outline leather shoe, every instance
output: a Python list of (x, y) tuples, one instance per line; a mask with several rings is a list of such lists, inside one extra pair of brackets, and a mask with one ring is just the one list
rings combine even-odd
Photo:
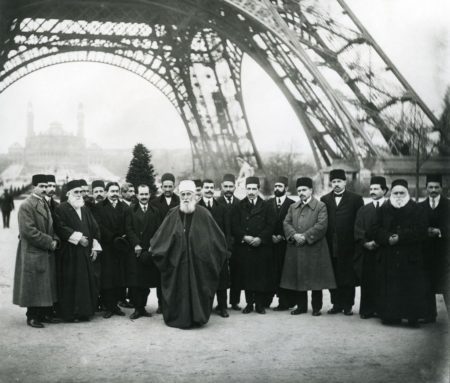
[(114, 308), (113, 314), (120, 316), (125, 316), (125, 314), (119, 307), (115, 307), (117, 308)]
[(222, 308), (224, 309), (217, 309), (216, 311), (218, 315), (224, 318), (228, 318), (229, 316), (229, 315), (226, 309)]
[(121, 301), (117, 304), (121, 307), (126, 308), (134, 308), (134, 305), (131, 303), (125, 300), (126, 301)]
[(63, 321), (59, 318), (50, 316), (47, 315), (42, 318), (41, 322), (45, 323), (54, 324), (60, 323)]
[(239, 311), (241, 311), (241, 307), (237, 304), (232, 304), (231, 306), (232, 310)]
[(313, 310), (312, 315), (313, 316), (321, 316), (321, 311), (319, 310)]
[(104, 312), (103, 317), (104, 319), (108, 319), (112, 317), (114, 313), (111, 311), (108, 310)]
[(334, 306), (330, 309), (329, 309), (327, 313), (330, 314), (337, 314), (342, 312), (344, 310), (338, 307)]
[(363, 319), (369, 319), (374, 317), (374, 314), (373, 313), (370, 313), (366, 314), (360, 314), (360, 318)]
[(407, 325), (408, 327), (413, 328), (419, 328), (420, 326), (420, 325), (417, 319), (409, 319)]
[(248, 304), (242, 311), (243, 314), (247, 314), (252, 312), (253, 310), (253, 305)]
[(132, 320), (134, 320), (140, 318), (142, 316), (140, 312), (138, 311), (134, 311), (130, 316), (129, 318)]
[(266, 311), (264, 306), (259, 306), (257, 305), (255, 309), (256, 313), (261, 314), (266, 314)]
[(27, 321), (27, 325), (34, 328), (43, 328), (45, 327), (41, 322), (36, 319), (30, 318), (28, 318)]
[(273, 307), (273, 311), (287, 311), (289, 308), (286, 306), (282, 306), (280, 305), (278, 306), (274, 308)]
[(353, 312), (351, 308), (347, 308), (343, 310), (344, 314), (344, 315), (348, 316), (352, 316), (353, 314)]
[(302, 308), (298, 308), (296, 309), (292, 311), (291, 310), (291, 315), (296, 315), (303, 314), (307, 312), (307, 310)]
[(161, 306), (158, 306), (157, 311), (156, 309), (156, 314), (162, 314), (162, 310)]

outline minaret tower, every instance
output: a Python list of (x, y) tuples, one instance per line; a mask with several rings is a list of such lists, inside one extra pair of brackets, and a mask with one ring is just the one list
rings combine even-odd
[(80, 137), (84, 138), (84, 119), (83, 104), (81, 103), (80, 102), (78, 106), (77, 121), (78, 125), (77, 136)]
[(34, 116), (33, 112), (32, 103), (30, 102), (28, 102), (27, 111), (27, 137), (31, 137), (35, 135), (34, 128)]

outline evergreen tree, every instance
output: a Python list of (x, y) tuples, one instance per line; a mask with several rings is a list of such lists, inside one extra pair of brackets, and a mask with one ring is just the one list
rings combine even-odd
[(143, 144), (139, 143), (134, 146), (133, 152), (133, 157), (128, 168), (128, 172), (126, 177), (126, 181), (132, 184), (137, 188), (139, 184), (144, 184), (149, 186), (150, 192), (152, 196), (156, 194), (157, 189), (155, 185), (155, 173), (153, 165), (151, 163), (151, 153)]
[(447, 90), (444, 100), (444, 107), (439, 121), (437, 125), (437, 129), (439, 130), (441, 135), (441, 139), (439, 145), (439, 151), (441, 155), (446, 155), (446, 156), (450, 155), (450, 86)]

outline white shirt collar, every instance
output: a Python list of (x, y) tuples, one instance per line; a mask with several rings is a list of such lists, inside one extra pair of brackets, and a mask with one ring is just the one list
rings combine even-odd
[(305, 205), (306, 205), (311, 201), (312, 197), (311, 195), (305, 202), (302, 203)]
[(205, 204), (208, 205), (208, 202), (211, 202), (212, 205), (213, 201), (213, 198), (210, 198), (202, 197)]
[(142, 210), (144, 210), (144, 206), (145, 206), (145, 209), (148, 210), (148, 206), (150, 206), (148, 204), (144, 205), (141, 203), (139, 201), (139, 204)]
[(378, 202), (380, 207), (381, 206), (384, 204), (384, 203), (386, 199), (384, 198), (386, 197), (383, 197), (377, 200), (372, 200), (373, 205), (376, 207), (377, 205)]
[(172, 198), (173, 197), (164, 197), (168, 205), (170, 205)]
[(276, 200), (277, 205), (279, 200), (280, 200), (280, 204), (281, 206), (284, 202), (286, 198), (286, 194), (283, 194), (285, 195), (278, 197), (279, 196), (275, 196)]
[[(434, 198), (435, 206), (436, 208), (439, 204), (439, 203), (441, 195), (439, 193), (438, 196)], [(432, 198), (430, 195), (429, 199), (429, 203), (431, 208), (431, 202)]]
[(124, 199), (121, 200), (129, 206), (131, 205), (131, 201), (128, 201)]

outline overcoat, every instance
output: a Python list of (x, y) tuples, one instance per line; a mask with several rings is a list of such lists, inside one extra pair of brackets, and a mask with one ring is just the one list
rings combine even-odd
[(352, 192), (345, 190), (339, 205), (336, 205), (335, 198), (333, 192), (326, 194), (320, 200), (326, 204), (328, 216), (328, 227), (326, 236), (329, 249), (332, 260), (336, 280), (338, 287), (345, 286), (353, 286), (358, 285), (358, 281), (354, 266), (355, 249), (354, 226), (357, 212), (364, 204), (362, 197)]
[[(283, 223), (285, 236), (288, 241), (285, 260), (281, 280), (281, 287), (287, 289), (301, 291), (329, 289), (335, 288), (336, 284), (328, 248), (325, 236), (327, 228), (327, 210), (325, 204), (313, 197), (306, 205), (298, 201), (290, 206), (287, 214)], [(304, 234), (306, 238), (306, 243), (301, 246), (296, 246), (292, 236), (297, 233)]]
[(169, 210), (179, 205), (180, 204), (180, 200), (179, 196), (174, 193), (173, 192), (170, 205), (168, 205), (166, 200), (164, 194), (161, 195), (157, 197), (150, 201), (150, 205), (151, 204), (158, 209), (161, 215), (161, 217), (163, 220), (169, 211)]
[(57, 298), (56, 292), (55, 269), (55, 259), (54, 252), (50, 250), (52, 242), (57, 238), (53, 230), (53, 221), (49, 210), (46, 210), (44, 201), (32, 194), (21, 205), (18, 213), (19, 233), (19, 243), (17, 249), (13, 293), (13, 303), (22, 307), (41, 307), (52, 306)]

